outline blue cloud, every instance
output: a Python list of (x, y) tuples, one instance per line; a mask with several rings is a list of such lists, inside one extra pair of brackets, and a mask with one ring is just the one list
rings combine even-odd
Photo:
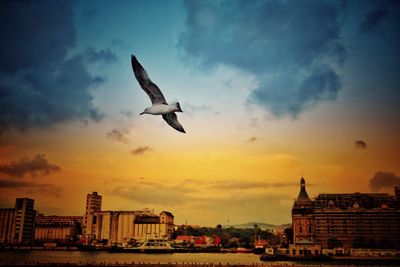
[(335, 66), (342, 64), (346, 57), (346, 50), (341, 41), (338, 21), (340, 6), (323, 1), (189, 1), (185, 1), (184, 5), (187, 12), (186, 29), (180, 36), (178, 45), (182, 48), (185, 56), (198, 59), (203, 68), (208, 69), (223, 64), (237, 68), (257, 76), (259, 84), (250, 95), (250, 100), (264, 107), (276, 116), (296, 116), (304, 110), (321, 101), (334, 100), (341, 87), (340, 77), (335, 71)]
[[(360, 24), (360, 31), (363, 33), (375, 33), (382, 34), (381, 30), (383, 22), (392, 17), (397, 25), (394, 27), (398, 27), (400, 2), (396, 0), (383, 0), (381, 1), (371, 1), (369, 8), (370, 9), (363, 19)], [(394, 23), (392, 21), (390, 24)]]
[(295, 117), (303, 111), (321, 101), (335, 100), (341, 84), (339, 76), (330, 68), (326, 66), (321, 66), (316, 69), (312, 69), (309, 74), (304, 75), (300, 72), (296, 70), (288, 72), (281, 73), (272, 78), (263, 78), (259, 86), (253, 90), (250, 96), (251, 100), (269, 109), (275, 116), (280, 117), (287, 115)]
[(386, 18), (388, 14), (388, 10), (385, 8), (381, 7), (370, 11), (365, 18), (361, 24), (361, 28), (360, 26), (362, 32), (371, 32), (376, 30), (381, 22)]
[(108, 49), (102, 49), (97, 51), (92, 47), (90, 46), (86, 48), (85, 55), (89, 63), (95, 63), (99, 62), (110, 63), (116, 62), (118, 60), (116, 55), (115, 52), (114, 52), (107, 48)]
[(1, 1), (0, 6), (0, 35), (2, 40), (0, 43), (0, 71), (8, 73), (18, 72), (22, 69), (29, 69), (50, 67), (61, 59), (65, 58), (69, 49), (74, 47), (76, 39), (76, 31), (72, 19), (72, 12), (69, 1), (34, 1), (30, 2), (26, 1)]
[(68, 56), (71, 49), (75, 48), (76, 40), (76, 31), (73, 20), (72, 1), (0, 1), (0, 35), (3, 39), (0, 43), (0, 130), (13, 128), (20, 129), (48, 126), (66, 121), (81, 120), (98, 120), (103, 116), (92, 104), (93, 98), (89, 90), (104, 82), (104, 78), (99, 76), (92, 76), (84, 62), (111, 61), (116, 60), (114, 53), (108, 49), (97, 51), (89, 48), (85, 53)]

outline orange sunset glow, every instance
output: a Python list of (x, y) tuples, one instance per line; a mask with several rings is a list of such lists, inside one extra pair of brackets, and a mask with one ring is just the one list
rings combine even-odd
[[(35, 200), (35, 209), (47, 215), (84, 215), (86, 194), (96, 191), (103, 196), (103, 210), (139, 210), (145, 208), (174, 213), (176, 225), (186, 223), (205, 226), (259, 222), (275, 224), (290, 223), (293, 201), (299, 193), (299, 179), (304, 176), (310, 197), (323, 193), (384, 192), (393, 194), (393, 187), (400, 184), (400, 123), (398, 7), (379, 20), (367, 23), (368, 15), (375, 8), (374, 4), (365, 4), (361, 9), (354, 1), (346, 7), (330, 2), (314, 2), (307, 8), (286, 8), (284, 3), (274, 2), (284, 14), (251, 15), (259, 9), (251, 1), (242, 13), (238, 7), (227, 10), (211, 3), (191, 1), (152, 2), (128, 1), (115, 5), (110, 2), (77, 1), (64, 3), (56, 8), (58, 15), (45, 14), (37, 20), (34, 6), (15, 3), (7, 18), (12, 24), (25, 10), (28, 15), (10, 28), (0, 26), (6, 40), (0, 47), (0, 207), (13, 207), (16, 197), (28, 197)], [(132, 54), (137, 57), (154, 83), (158, 85), (169, 102), (179, 101), (183, 111), (177, 115), (187, 134), (174, 130), (159, 116), (139, 115), (151, 102), (133, 74), (130, 58)], [(151, 22), (146, 16), (150, 11), (158, 15)], [(303, 29), (301, 25), (309, 25), (310, 29)]]

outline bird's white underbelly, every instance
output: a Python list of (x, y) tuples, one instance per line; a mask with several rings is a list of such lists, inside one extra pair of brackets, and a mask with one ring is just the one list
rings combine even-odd
[(176, 111), (176, 107), (174, 106), (163, 104), (155, 104), (148, 108), (148, 112), (153, 115), (160, 115)]

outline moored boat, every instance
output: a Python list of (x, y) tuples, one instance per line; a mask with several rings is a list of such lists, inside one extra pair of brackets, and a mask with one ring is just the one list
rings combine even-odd
[(172, 247), (168, 240), (164, 239), (154, 238), (148, 238), (150, 239), (145, 239), (140, 242), (135, 246), (125, 246), (127, 247), (119, 246), (113, 246), (110, 250), (110, 252), (117, 252), (138, 253), (170, 253), (174, 252), (175, 248)]

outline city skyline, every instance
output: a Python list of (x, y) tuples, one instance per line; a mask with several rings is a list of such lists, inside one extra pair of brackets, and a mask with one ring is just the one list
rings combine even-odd
[[(94, 191), (102, 193), (104, 210), (137, 210), (145, 208), (172, 211), (176, 224), (188, 223), (209, 226), (246, 223), (254, 221), (281, 224), (291, 222), (290, 210), (298, 193), (299, 179), (304, 176), (310, 198), (322, 193), (384, 192), (393, 195), (393, 187), (400, 184), (400, 138), (399, 78), (400, 60), (400, 5), (395, 1), (247, 1), (121, 1), (116, 5), (109, 1), (53, 1), (2, 2), (0, 14), (6, 23), (0, 24), (0, 32), (5, 38), (0, 47), (0, 182), (0, 207), (12, 207), (16, 197), (34, 198), (38, 210), (49, 215), (84, 215), (86, 193)], [(164, 121), (151, 115), (138, 116), (151, 103), (133, 76), (130, 59), (131, 53), (135, 55), (164, 93), (168, 102), (179, 100), (183, 111), (178, 117), (188, 134), (183, 135), (170, 128)]]
[[(79, 214), (68, 214), (67, 216), (76, 216), (84, 218), (84, 220), (88, 220), (86, 217), (88, 213), (88, 203), (92, 203), (88, 199), (89, 195), (93, 194), (100, 197), (100, 203), (98, 207), (90, 212), (109, 212), (113, 213), (126, 212), (151, 212), (152, 214), (156, 214), (154, 209), (150, 207), (140, 208), (130, 208), (126, 210), (121, 210), (103, 209), (101, 205), (102, 201), (102, 195), (98, 194), (98, 192), (87, 192), (86, 211), (83, 215)], [(238, 225), (244, 225), (253, 223), (272, 224), (270, 225), (281, 226), (289, 224), (291, 222), (277, 223), (272, 223), (268, 221), (261, 221), (253, 220), (238, 222), (232, 224), (228, 216), (226, 223), (218, 221), (217, 225), (233, 226)], [(305, 194), (308, 199), (308, 193), (303, 193), (304, 189), (305, 181), (304, 177), (301, 177), (299, 185), (300, 187), (300, 192), (298, 196), (293, 198), (292, 207), (296, 202), (299, 197)], [(211, 227), (214, 225), (199, 225), (195, 223), (189, 223), (187, 219), (182, 223), (178, 220), (180, 222), (175, 225), (196, 225), (200, 227)], [(387, 194), (377, 194), (379, 195), (383, 195), (395, 197), (396, 191), (400, 186), (392, 187), (393, 190)], [(53, 216), (66, 216), (65, 214), (46, 214), (42, 213), (39, 209), (35, 209), (36, 213), (40, 215)], [(319, 193), (310, 198), (313, 200), (316, 199), (321, 195), (324, 195), (324, 193)], [(348, 194), (367, 194), (364, 192), (356, 191)], [(13, 209), (10, 204), (8, 207), (0, 207), (0, 209)], [(30, 199), (27, 197), (19, 197), (15, 199)], [(328, 194), (334, 195), (338, 193), (331, 192)], [(160, 212), (165, 212), (165, 209)], [(94, 219), (90, 219), (90, 221)]]

